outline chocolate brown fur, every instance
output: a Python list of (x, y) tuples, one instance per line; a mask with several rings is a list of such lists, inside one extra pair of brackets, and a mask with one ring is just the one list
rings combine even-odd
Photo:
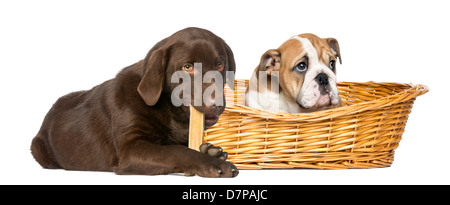
[[(215, 69), (214, 64), (219, 55), (225, 59), (225, 68), (221, 73), (225, 80), (225, 71), (235, 71), (235, 64), (232, 51), (224, 41), (209, 31), (197, 28), (188, 28), (178, 32), (156, 44), (148, 53), (145, 59), (121, 70), (114, 79), (109, 80), (89, 90), (71, 93), (58, 99), (46, 116), (38, 133), (32, 142), (31, 148), (33, 156), (43, 168), (58, 169), (100, 171), (113, 171), (119, 174), (142, 174), (151, 175), (184, 172), (195, 173), (201, 176), (210, 177), (235, 177), (238, 172), (234, 165), (221, 159), (186, 148), (188, 142), (189, 110), (187, 106), (176, 107), (171, 102), (171, 92), (178, 84), (170, 83), (170, 77), (172, 73), (180, 69), (184, 63), (202, 62), (204, 72)], [(195, 107), (200, 111), (210, 115), (217, 116), (223, 112), (225, 106), (208, 106), (204, 105)], [(209, 85), (205, 84), (203, 90)]]

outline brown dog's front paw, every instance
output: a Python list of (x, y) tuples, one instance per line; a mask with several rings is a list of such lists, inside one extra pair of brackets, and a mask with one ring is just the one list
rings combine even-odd
[(223, 152), (223, 149), (220, 147), (213, 146), (213, 145), (209, 143), (205, 143), (201, 145), (200, 148), (199, 147), (201, 153), (209, 155), (209, 156), (221, 159), (225, 161), (227, 159), (228, 155), (228, 153), (227, 152)]
[(204, 177), (211, 177), (215, 178), (219, 177), (224, 178), (236, 177), (239, 173), (239, 171), (232, 163), (216, 158), (210, 158), (214, 160), (202, 163), (202, 165), (200, 166), (198, 171), (196, 172), (199, 176)]
[(185, 172), (185, 176), (192, 176), (196, 174), (202, 177), (235, 177), (239, 174), (239, 170), (235, 166), (235, 165), (229, 162), (225, 161), (228, 157), (228, 153), (223, 151), (222, 147), (216, 147), (209, 143), (205, 143), (200, 146), (200, 152), (202, 153), (202, 157), (198, 157), (196, 161), (196, 167), (193, 171), (189, 171)]

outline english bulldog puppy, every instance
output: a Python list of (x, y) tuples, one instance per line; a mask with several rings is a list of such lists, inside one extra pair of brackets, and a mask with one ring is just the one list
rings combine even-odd
[(333, 38), (320, 38), (313, 34), (307, 33), (294, 36), (282, 44), (279, 48), (266, 51), (262, 56), (259, 64), (254, 71), (249, 83), (246, 93), (244, 102), (246, 106), (275, 112), (298, 113), (304, 113), (318, 111), (345, 105), (340, 98), (336, 84), (336, 61), (338, 57), (341, 64), (342, 62), (338, 41)]

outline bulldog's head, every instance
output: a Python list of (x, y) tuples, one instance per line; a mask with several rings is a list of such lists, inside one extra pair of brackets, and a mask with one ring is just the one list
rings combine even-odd
[(338, 57), (341, 64), (341, 56), (338, 41), (333, 38), (320, 38), (313, 34), (303, 34), (294, 36), (285, 42), (277, 49), (268, 50), (261, 58), (259, 69), (261, 71), (266, 71), (270, 75), (277, 75), (281, 90), (286, 97), (290, 97), (298, 103), (302, 109), (302, 112), (308, 112), (321, 110), (325, 107), (337, 105), (340, 100), (336, 83), (336, 61)]

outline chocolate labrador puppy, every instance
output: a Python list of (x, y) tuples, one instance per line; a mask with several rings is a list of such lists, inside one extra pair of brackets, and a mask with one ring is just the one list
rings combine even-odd
[[(224, 80), (226, 71), (235, 72), (235, 61), (230, 47), (220, 38), (209, 31), (198, 28), (186, 28), (159, 42), (149, 51), (145, 59), (121, 70), (114, 79), (109, 80), (89, 90), (71, 93), (58, 99), (46, 116), (40, 130), (32, 142), (31, 149), (33, 156), (42, 167), (52, 169), (103, 171), (113, 171), (118, 174), (137, 174), (152, 175), (184, 172), (197, 174), (204, 177), (234, 177), (238, 175), (238, 169), (231, 163), (225, 161), (227, 155), (221, 148), (206, 144), (202, 145), (199, 152), (188, 148), (189, 114), (189, 105), (174, 106), (171, 100), (171, 92), (182, 83), (171, 83), (172, 74), (178, 71), (187, 72), (193, 80), (194, 62), (202, 62), (202, 74), (210, 70), (219, 71)], [(224, 110), (225, 105), (218, 106), (214, 102), (216, 96), (212, 95), (206, 102), (194, 107), (205, 114), (205, 127), (211, 126), (217, 122), (219, 116)], [(202, 92), (215, 82), (210, 83), (202, 83)], [(224, 81), (220, 81), (222, 90), (224, 86)], [(231, 76), (227, 82), (234, 82)], [(194, 101), (194, 93), (189, 97)]]

